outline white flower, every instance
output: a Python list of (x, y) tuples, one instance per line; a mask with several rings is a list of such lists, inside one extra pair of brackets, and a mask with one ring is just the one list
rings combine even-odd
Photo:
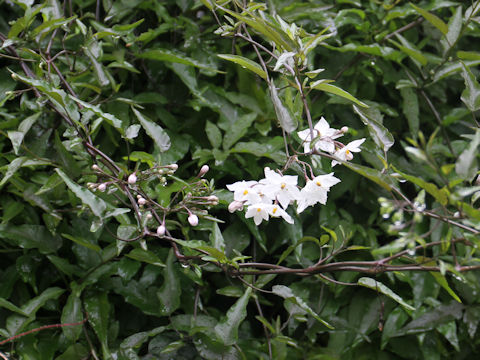
[(317, 176), (312, 180), (308, 180), (304, 188), (300, 192), (300, 196), (297, 200), (297, 213), (303, 212), (306, 207), (314, 205), (318, 203), (325, 205), (327, 200), (327, 193), (331, 187), (340, 182), (341, 181), (332, 174), (334, 173), (329, 173), (331, 174)]
[(262, 220), (268, 221), (269, 217), (269, 210), (271, 206), (271, 205), (263, 203), (257, 203), (259, 204), (250, 205), (247, 209), (245, 216), (245, 218), (249, 218), (253, 217), (254, 221), (257, 226), (262, 222)]
[(283, 176), (279, 174), (267, 167), (264, 169), (265, 175), (265, 179), (260, 180), (260, 184), (264, 185), (261, 189), (262, 194), (264, 194), (267, 198), (276, 199), (285, 210), (292, 201), (296, 200), (300, 193), (297, 187), (297, 176), (288, 176), (290, 175)]
[[(335, 129), (331, 128), (327, 121), (322, 117), (319, 121), (314, 127), (313, 132), (314, 140), (314, 148), (318, 151), (324, 151), (332, 154), (335, 150), (335, 145), (333, 140), (339, 137), (343, 136), (343, 132)], [(310, 129), (308, 127), (307, 129), (297, 132), (298, 135), (303, 142), (304, 148), (305, 153), (312, 151), (311, 144), (312, 141)]]
[[(349, 143), (335, 152), (334, 155), (341, 160), (345, 161), (349, 161), (353, 159), (353, 152), (360, 152), (361, 150), (359, 146), (367, 139), (363, 138), (361, 139), (355, 140)], [(335, 161), (337, 160), (332, 160), (332, 167), (341, 162)]]
[(240, 181), (233, 184), (227, 185), (227, 189), (234, 192), (234, 200), (240, 202), (245, 202), (248, 206), (255, 203), (262, 202), (259, 194), (256, 189), (253, 188), (253, 186), (259, 184), (255, 181)]
[(281, 217), (286, 221), (291, 224), (295, 223), (294, 222), (290, 215), (278, 205), (270, 205), (270, 207), (267, 207), (268, 214), (273, 217)]

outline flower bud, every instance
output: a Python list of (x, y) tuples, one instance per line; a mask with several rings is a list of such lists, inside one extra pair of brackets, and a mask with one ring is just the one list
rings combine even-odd
[(151, 217), (153, 217), (151, 213), (147, 213), (146, 215), (146, 219), (149, 220), (153, 218)]
[(142, 197), (139, 197), (137, 203), (138, 201), (138, 205), (142, 206), (146, 204), (147, 200)]
[(169, 164), (171, 165), (166, 165), (165, 167), (174, 171), (176, 171), (178, 169), (178, 165), (176, 164)]
[(211, 195), (212, 196), (208, 196), (207, 199), (210, 202), (215, 205), (218, 204), (219, 199), (218, 198), (217, 196)]
[(100, 192), (104, 192), (106, 190), (107, 186), (105, 183), (100, 183), (102, 184), (98, 185), (98, 189)]
[(93, 164), (91, 168), (92, 168), (92, 170), (96, 171), (100, 171), (100, 169), (98, 165), (97, 164)]
[(88, 182), (87, 185), (88, 188), (90, 189), (94, 189), (98, 186), (97, 185), (96, 183)]
[(243, 208), (243, 202), (239, 201), (234, 201), (229, 204), (228, 209), (230, 213), (234, 213), (235, 211), (240, 210)]
[(198, 216), (194, 214), (190, 214), (188, 218), (188, 221), (191, 226), (197, 226), (199, 221)]
[(205, 165), (202, 166), (198, 175), (198, 177), (203, 177), (209, 170), (209, 166), (205, 164)]
[(346, 126), (344, 126), (340, 129), (342, 133), (346, 133), (348, 131), (348, 127)]
[(137, 180), (137, 175), (136, 177), (135, 173), (133, 173), (129, 175), (128, 180), (127, 180), (130, 185), (134, 185), (135, 184)]
[(157, 235), (160, 236), (164, 236), (166, 231), (166, 228), (163, 223), (162, 225), (158, 226), (157, 230), (156, 231)]

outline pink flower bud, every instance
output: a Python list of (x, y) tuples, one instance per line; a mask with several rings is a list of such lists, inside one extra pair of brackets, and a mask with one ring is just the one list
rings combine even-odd
[(235, 211), (240, 210), (243, 208), (243, 202), (239, 201), (234, 201), (229, 204), (228, 209), (230, 213), (234, 213)]
[(93, 169), (91, 170), (97, 171), (101, 170), (100, 169), (98, 165), (97, 164), (93, 164), (91, 168)]
[(163, 224), (158, 227), (156, 232), (158, 236), (164, 236), (166, 231), (166, 228)]
[(215, 205), (218, 204), (219, 199), (218, 198), (217, 196), (211, 195), (212, 196), (208, 196), (207, 199), (210, 202)]
[(343, 126), (340, 131), (343, 133), (346, 133), (348, 131), (348, 127), (347, 126)]
[(166, 166), (167, 168), (172, 170), (175, 171), (178, 169), (178, 165), (176, 164), (171, 164)]
[(137, 180), (137, 175), (136, 177), (135, 173), (133, 173), (129, 175), (128, 180), (127, 180), (129, 184), (133, 185), (135, 184)]
[(188, 218), (188, 221), (191, 226), (197, 226), (199, 221), (198, 217), (194, 214), (190, 214)]
[(142, 206), (146, 204), (147, 200), (142, 197), (139, 197), (137, 203), (138, 201), (138, 205)]
[(147, 213), (146, 215), (146, 219), (149, 220), (153, 218), (151, 217), (153, 217), (151, 213)]
[(203, 177), (209, 170), (209, 166), (205, 164), (205, 165), (202, 166), (198, 175), (198, 177)]
[(98, 189), (100, 192), (104, 192), (106, 190), (107, 186), (105, 183), (100, 184), (98, 187)]

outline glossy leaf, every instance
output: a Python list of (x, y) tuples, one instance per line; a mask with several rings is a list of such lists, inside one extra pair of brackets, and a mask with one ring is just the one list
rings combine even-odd
[(136, 116), (138, 120), (146, 132), (153, 140), (160, 150), (160, 151), (165, 152), (170, 148), (171, 144), (170, 139), (168, 135), (162, 127), (144, 116), (139, 111), (132, 107), (132, 110)]
[(252, 290), (251, 288), (247, 288), (244, 293), (230, 308), (227, 312), (225, 319), (215, 326), (215, 332), (218, 338), (226, 345), (232, 345), (236, 343), (238, 339), (238, 330), (240, 325), (243, 321), (247, 315), (246, 310), (251, 294)]
[(321, 80), (319, 80), (311, 84), (310, 83), (310, 88), (330, 93), (347, 99), (363, 107), (368, 108), (368, 105), (364, 103), (357, 99), (349, 93), (346, 91), (334, 85), (326, 83)]
[(253, 72), (265, 80), (267, 80), (267, 74), (262, 68), (259, 64), (249, 59), (242, 56), (237, 55), (223, 54), (218, 54), (217, 56), (225, 60), (233, 62)]
[(383, 284), (371, 278), (363, 277), (357, 280), (358, 285), (366, 287), (379, 292), (387, 296), (401, 305), (406, 309), (410, 311), (415, 311), (415, 308), (404, 301), (400, 296), (395, 293), (389, 288)]

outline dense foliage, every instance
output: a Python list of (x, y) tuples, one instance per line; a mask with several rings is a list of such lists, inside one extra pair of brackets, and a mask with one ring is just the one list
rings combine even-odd
[[(0, 209), (0, 359), (70, 360), (93, 359), (468, 359), (479, 357), (480, 283), (478, 248), (480, 244), (480, 179), (478, 167), (480, 88), (477, 78), (480, 53), (471, 50), (480, 37), (480, 1), (453, 1), (275, 0), (259, 3), (236, 0), (148, 0), (116, 1), (0, 0)], [(294, 180), (316, 199), (296, 193), (298, 209), (272, 190), (275, 181)], [(260, 184), (268, 187), (269, 204), (262, 207), (240, 194)], [(261, 181), (234, 194), (225, 188), (243, 180)], [(313, 178), (331, 182), (321, 195), (309, 187)]]

